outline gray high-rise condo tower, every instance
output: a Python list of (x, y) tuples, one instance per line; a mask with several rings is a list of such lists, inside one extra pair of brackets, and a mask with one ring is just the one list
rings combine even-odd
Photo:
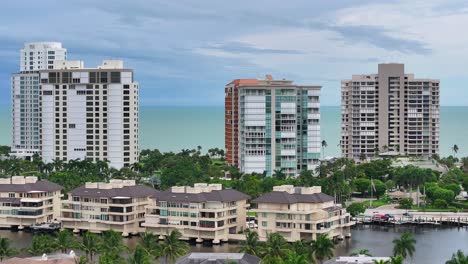
[(440, 121), (439, 112), (440, 105), (439, 80), (431, 79), (415, 79), (413, 74), (405, 74), (403, 64), (389, 63), (391, 64), (379, 64), (377, 74), (363, 75), (353, 75), (351, 80), (343, 80), (341, 84), (342, 98), (342, 117), (341, 150), (344, 157), (356, 159), (368, 158), (383, 154), (395, 155), (400, 154), (416, 156), (430, 156), (439, 152), (439, 125)]

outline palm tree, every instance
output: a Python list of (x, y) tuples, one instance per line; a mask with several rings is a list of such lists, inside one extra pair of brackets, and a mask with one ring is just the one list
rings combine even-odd
[(270, 233), (268, 234), (267, 235), (267, 239), (264, 245), (262, 250), (263, 256), (264, 257), (262, 263), (274, 263), (276, 259), (281, 259), (286, 257), (290, 252), (288, 243), (285, 238), (281, 235), (277, 233)]
[(378, 157), (380, 153), (379, 147), (377, 145), (374, 149), (374, 153), (375, 157)]
[(362, 162), (364, 162), (366, 159), (366, 155), (363, 153), (362, 152), (359, 156), (359, 160)]
[(274, 175), (277, 179), (282, 180), (286, 179), (286, 175), (283, 171), (283, 168), (279, 169), (275, 169), (274, 171)]
[(123, 242), (122, 237), (119, 233), (113, 230), (107, 230), (109, 231), (104, 231), (102, 235), (102, 241), (100, 249), (101, 252), (106, 253), (115, 254), (119, 255), (119, 254), (127, 249)]
[(152, 256), (157, 259), (158, 258), (159, 258), (161, 254), (161, 250), (160, 245), (159, 245), (157, 236), (155, 234), (148, 232), (142, 233), (140, 245), (148, 254), (148, 255)]
[(162, 256), (166, 259), (165, 263), (174, 263), (177, 258), (182, 256), (188, 253), (189, 251), (189, 247), (185, 242), (178, 240), (181, 238), (182, 234), (177, 230), (173, 230), (167, 235), (166, 235), (163, 241), (162, 246)]
[(455, 157), (457, 153), (458, 153), (459, 149), (459, 148), (457, 144), (455, 144), (452, 148), (452, 150), (454, 154)]
[(372, 256), (372, 254), (370, 254), (370, 251), (366, 249), (359, 249), (361, 250), (352, 253), (351, 256), (356, 256), (361, 255), (368, 256)]
[(59, 232), (55, 240), (55, 244), (58, 250), (59, 250), (63, 253), (67, 253), (69, 249), (73, 249), (77, 247), (77, 242), (73, 235), (69, 230), (65, 229)]
[(322, 159), (326, 158), (325, 157), (325, 149), (328, 145), (326, 141), (327, 140), (322, 140), (321, 144), (322, 150)]
[(95, 234), (90, 232), (86, 232), (83, 236), (83, 240), (79, 247), (79, 248), (85, 252), (87, 260), (92, 262), (93, 260), (94, 255), (98, 253), (100, 248), (100, 243), (101, 239)]
[(396, 256), (401, 255), (405, 260), (407, 256), (413, 257), (415, 250), (415, 245), (416, 241), (413, 237), (411, 233), (405, 232), (401, 237), (400, 239), (394, 239), (393, 242), (394, 246), (393, 251), (394, 256)]
[(466, 255), (460, 250), (457, 251), (457, 252), (453, 254), (451, 259), (445, 262), (445, 264), (468, 264), (468, 254)]
[(313, 258), (312, 259), (311, 241), (301, 240), (297, 240), (299, 241), (295, 241), (292, 245), (292, 250), (295, 254), (300, 255), (304, 255), (308, 260), (312, 260)]
[(389, 149), (390, 148), (386, 145), (385, 144), (382, 148), (384, 152), (387, 152)]
[(55, 171), (59, 171), (63, 169), (64, 164), (62, 160), (58, 158), (54, 159), (53, 158), (52, 162), (54, 170)]
[(86, 261), (86, 257), (82, 256), (78, 257), (76, 257), (75, 260), (75, 264), (89, 264), (87, 260)]
[(249, 229), (248, 228), (245, 232), (246, 240), (241, 242), (241, 245), (239, 251), (240, 253), (244, 253), (256, 256), (260, 256), (260, 251), (259, 253), (260, 247), (259, 238), (258, 233)]
[(325, 234), (321, 234), (317, 236), (316, 240), (312, 241), (312, 251), (316, 259), (319, 263), (323, 263), (324, 260), (331, 258), (335, 255), (333, 251), (335, 247), (335, 245), (333, 241)]
[(17, 250), (12, 247), (11, 242), (8, 238), (6, 238), (0, 237), (0, 261), (3, 261), (3, 259), (14, 255), (17, 253)]
[(29, 248), (28, 249), (28, 253), (29, 253), (34, 256), (53, 253), (56, 250), (54, 240), (50, 236), (43, 234), (39, 235), (37, 235), (33, 236), (32, 242)]
[(151, 263), (150, 258), (151, 260), (150, 256), (144, 247), (140, 245), (137, 245), (133, 253), (133, 254), (130, 255), (128, 260), (128, 264), (149, 264)]
[(281, 261), (281, 264), (308, 264), (313, 263), (315, 262), (311, 262), (309, 258), (305, 255), (301, 255), (294, 252), (290, 252), (287, 256), (287, 258)]
[(374, 264), (389, 264), (389, 261), (381, 260), (375, 260), (374, 258), (373, 263)]
[(124, 259), (119, 254), (111, 252), (106, 252), (99, 256), (99, 264), (124, 264), (126, 263)]
[(390, 256), (390, 261), (387, 261), (388, 264), (403, 264), (404, 259), (405, 258), (400, 255), (397, 256), (391, 257)]

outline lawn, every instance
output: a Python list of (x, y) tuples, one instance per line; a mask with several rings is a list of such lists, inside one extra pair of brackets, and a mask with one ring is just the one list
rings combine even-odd
[(250, 217), (256, 217), (257, 215), (257, 213), (253, 212), (247, 212), (247, 216)]

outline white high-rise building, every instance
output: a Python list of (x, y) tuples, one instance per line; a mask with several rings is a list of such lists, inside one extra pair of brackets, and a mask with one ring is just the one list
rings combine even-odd
[(41, 138), (42, 155), (44, 162), (50, 162), (55, 159), (66, 161), (76, 159), (95, 161), (107, 159), (112, 167), (119, 168), (129, 165), (138, 161), (139, 152), (138, 145), (138, 98), (139, 94), (138, 85), (133, 78), (133, 70), (124, 68), (122, 61), (108, 60), (97, 68), (84, 68), (82, 61), (57, 61), (54, 65), (54, 69), (40, 71), (42, 129)]
[(264, 173), (268, 176), (275, 174), (275, 170), (282, 170), (285, 175), (291, 177), (298, 176), (302, 170), (314, 170), (319, 163), (321, 142), (320, 133), (320, 106), (319, 99), (321, 86), (305, 86), (297, 85), (289, 80), (274, 80), (269, 74), (265, 80), (253, 80), (234, 87), (234, 83), (228, 84), (226, 89), (238, 89), (238, 111), (235, 111), (238, 119), (238, 157), (240, 170), (245, 173)]
[(62, 44), (57, 42), (35, 42), (33, 43), (26, 43), (20, 53), (20, 72), (12, 75), (12, 140), (11, 151), (14, 156), (25, 158), (31, 157), (35, 153), (40, 152), (40, 125), (39, 76), (38, 70), (47, 69), (52, 69), (56, 60), (66, 60), (66, 49), (62, 48)]
[(20, 53), (20, 71), (35, 71), (45, 69), (53, 69), (54, 61), (59, 60), (66, 60), (67, 56), (67, 50), (64, 48), (62, 48), (62, 44), (58, 42), (32, 42), (30, 43), (25, 43), (23, 48)]

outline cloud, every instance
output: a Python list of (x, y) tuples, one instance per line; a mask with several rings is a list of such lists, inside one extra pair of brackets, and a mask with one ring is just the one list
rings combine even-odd
[(339, 33), (348, 43), (359, 42), (368, 43), (386, 50), (396, 51), (408, 54), (429, 54), (431, 51), (431, 49), (427, 47), (427, 44), (421, 41), (401, 38), (391, 36), (385, 29), (374, 26), (335, 26), (329, 28)]
[(261, 54), (303, 54), (303, 52), (297, 50), (279, 49), (271, 49), (267, 48), (255, 47), (247, 43), (237, 42), (226, 42), (228, 43), (220, 44), (208, 45), (208, 46), (200, 49), (219, 51), (227, 53), (232, 53)]
[(79, 0), (61, 1), (51, 0), (35, 1), (17, 0), (4, 2), (0, 11), (0, 57), (2, 64), (0, 79), (0, 104), (9, 104), (10, 81), (9, 74), (18, 70), (18, 52), (25, 41), (61, 41), (68, 50), (69, 58), (85, 60), (85, 65), (92, 67), (98, 65), (102, 59), (114, 58), (123, 59), (126, 66), (134, 68), (142, 90), (142, 104), (153, 105), (189, 104), (196, 105), (221, 105), (224, 101), (224, 85), (234, 78), (258, 78), (269, 72), (278, 78), (294, 79), (298, 83), (323, 85), (322, 103), (327, 105), (340, 103), (340, 80), (350, 78), (351, 74), (376, 72), (378, 62), (405, 62), (407, 70), (421, 77), (441, 78), (443, 104), (468, 104), (468, 97), (457, 96), (468, 67), (468, 35), (462, 33), (462, 26), (468, 24), (468, 2), (459, 0), (416, 0), (412, 1), (394, 0), (354, 0), (340, 1), (318, 0), (297, 0), (292, 4), (281, 0), (235, 1), (201, 0), (181, 0), (175, 1), (157, 0), (109, 1)]

